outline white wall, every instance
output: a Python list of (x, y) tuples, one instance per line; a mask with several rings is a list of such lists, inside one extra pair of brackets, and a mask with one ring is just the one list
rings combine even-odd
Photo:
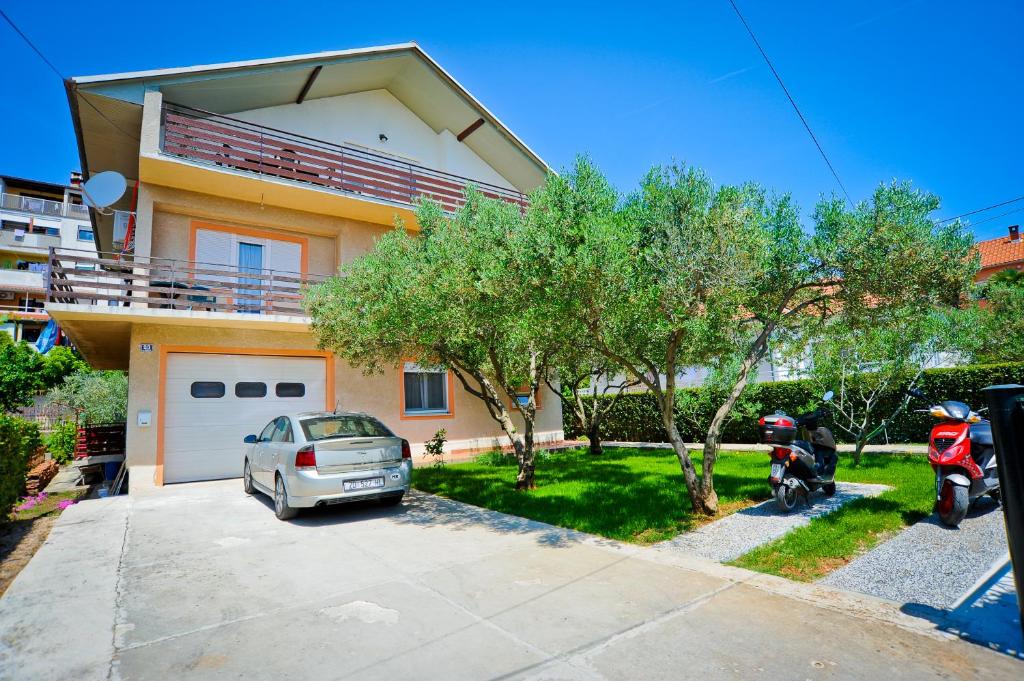
[[(448, 130), (437, 133), (385, 89), (363, 92), (235, 113), (232, 117), (337, 144), (351, 143), (387, 154), (392, 154), (425, 167), (512, 189), (512, 185), (464, 144), (458, 142), (455, 134)], [(378, 139), (382, 132), (389, 139), (385, 144)]]

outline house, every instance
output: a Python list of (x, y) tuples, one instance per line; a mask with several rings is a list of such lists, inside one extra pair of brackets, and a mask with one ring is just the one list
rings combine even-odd
[(7, 333), (16, 341), (35, 342), (49, 319), (44, 309), (46, 294), (46, 273), (50, 248), (59, 248), (89, 254), (96, 254), (88, 208), (83, 204), (79, 173), (73, 173), (68, 185), (26, 179), (7, 175), (0, 177), (0, 330)]
[(1019, 225), (1011, 225), (1008, 229), (1008, 235), (975, 243), (980, 256), (980, 267), (974, 281), (981, 283), (1000, 271), (1009, 269), (1016, 270), (1024, 270), (1024, 242), (1021, 238)]
[[(126, 176), (130, 188), (113, 208), (131, 215), (127, 222), (93, 210), (100, 271), (91, 273), (53, 263), (49, 310), (93, 367), (128, 370), (130, 385), (126, 456), (133, 486), (240, 476), (242, 439), (284, 412), (341, 408), (372, 413), (417, 447), (444, 427), (452, 449), (491, 447), (504, 441), (484, 404), (464, 391), (449, 372), (410, 359), (380, 375), (369, 376), (317, 348), (301, 303), (301, 285), (321, 280), (369, 249), (401, 217), (409, 229), (418, 229), (413, 206), (423, 196), (434, 198), (450, 211), (461, 204), (464, 187), (471, 182), (490, 196), (525, 206), (525, 193), (542, 184), (549, 167), (415, 43), (397, 45), (262, 60), (69, 79), (66, 87), (85, 175), (114, 170)], [(538, 441), (562, 439), (560, 403), (555, 395), (541, 395)], [(76, 258), (57, 252), (54, 260), (76, 262)]]

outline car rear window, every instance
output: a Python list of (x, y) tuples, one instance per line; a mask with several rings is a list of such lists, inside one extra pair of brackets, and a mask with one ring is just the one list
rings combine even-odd
[(356, 437), (389, 437), (393, 435), (382, 423), (370, 417), (351, 415), (334, 415), (302, 419), (300, 423), (307, 439), (311, 441), (333, 438)]

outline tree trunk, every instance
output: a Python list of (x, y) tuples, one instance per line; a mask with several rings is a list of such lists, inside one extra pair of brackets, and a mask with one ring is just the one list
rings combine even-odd
[(524, 413), (524, 436), (522, 441), (515, 441), (515, 447), (519, 467), (515, 485), (516, 491), (535, 489), (535, 459), (534, 436), (534, 424), (532, 418), (526, 418)]
[(663, 404), (661, 407), (663, 423), (681, 469), (694, 512), (705, 515), (714, 515), (717, 511), (717, 504), (713, 507), (708, 505), (702, 492), (700, 482), (697, 476), (695, 468), (681, 436), (676, 427), (671, 409), (671, 403), (668, 404), (669, 409), (667, 415)]
[(855, 448), (853, 454), (853, 460), (854, 466), (859, 466), (861, 462), (862, 455), (866, 442), (862, 439), (858, 438), (855, 444)]
[(756, 366), (764, 352), (755, 341), (755, 346), (741, 365), (737, 379), (726, 399), (716, 412), (708, 428), (703, 450), (701, 493), (705, 504), (708, 508), (712, 508), (711, 514), (717, 513), (718, 505), (718, 498), (714, 486), (713, 473), (719, 450), (722, 429), (726, 420), (748, 383), (751, 370)]
[(603, 451), (601, 440), (599, 422), (595, 419), (592, 421), (588, 430), (589, 446), (589, 454), (597, 456), (602, 455)]

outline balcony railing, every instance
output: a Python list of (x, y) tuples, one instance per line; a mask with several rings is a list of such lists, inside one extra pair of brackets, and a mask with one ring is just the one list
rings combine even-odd
[(89, 218), (88, 208), (82, 205), (5, 193), (0, 195), (0, 209), (4, 209), (51, 217), (67, 217), (85, 220)]
[(229, 265), (159, 258), (141, 258), (112, 253), (100, 253), (54, 248), (50, 250), (49, 274), (46, 283), (47, 299), (52, 302), (118, 306), (265, 315), (306, 316), (302, 304), (302, 290), (305, 285), (322, 281), (327, 277), (268, 269), (242, 268)]
[(525, 194), (491, 184), (435, 170), (350, 146), (335, 144), (179, 105), (166, 104), (162, 111), (162, 152), (195, 162), (313, 185), (322, 188), (410, 205), (422, 198), (435, 199), (449, 212), (464, 204), (465, 186), (472, 184), (484, 195), (526, 207), (527, 200)]

